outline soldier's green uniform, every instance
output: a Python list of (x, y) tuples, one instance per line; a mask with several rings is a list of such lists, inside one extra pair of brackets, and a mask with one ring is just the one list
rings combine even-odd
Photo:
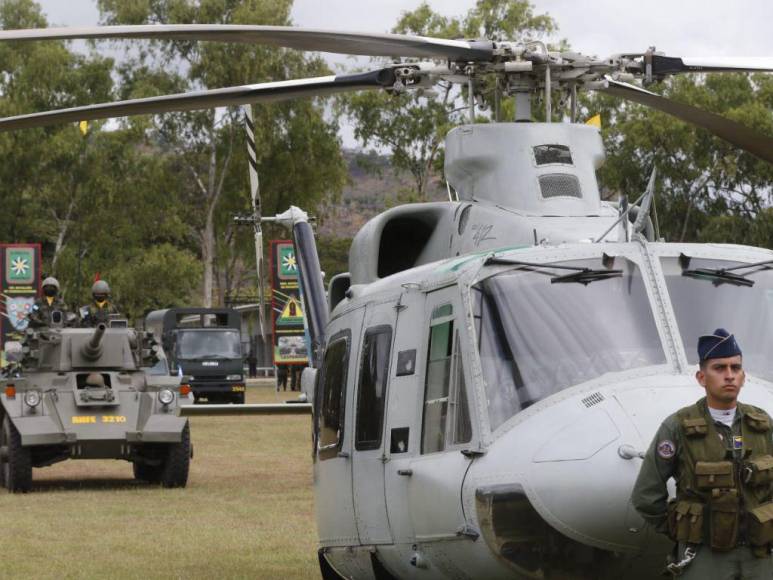
[(53, 313), (57, 311), (62, 312), (62, 320), (58, 323), (62, 326), (66, 325), (67, 317), (69, 310), (65, 303), (59, 297), (43, 297), (34, 303), (28, 315), (29, 325), (32, 328), (49, 327), (54, 325), (52, 318)]
[(107, 324), (111, 315), (120, 313), (116, 306), (109, 302), (106, 302), (101, 306), (95, 303), (92, 303), (86, 306), (81, 309), (81, 326), (86, 327), (95, 327), (101, 323)]
[(95, 301), (80, 309), (81, 321), (81, 326), (86, 327), (95, 327), (101, 323), (107, 324), (110, 318), (110, 315), (119, 314), (119, 310), (109, 301), (110, 293), (110, 288), (106, 281), (102, 280), (97, 280), (92, 287), (92, 295)]
[[(59, 297), (60, 286), (58, 280), (53, 277), (47, 277), (42, 283), (42, 287), (44, 296), (34, 303), (27, 317), (31, 328), (37, 328), (55, 326), (66, 326), (68, 322), (68, 317), (69, 311), (66, 305)], [(61, 312), (61, 319), (54, 322), (54, 312)]]
[[(667, 534), (676, 544), (676, 559), (667, 568), (672, 574), (695, 580), (773, 580), (773, 561), (770, 554), (773, 540), (773, 422), (765, 410), (737, 402), (744, 380), (741, 350), (732, 334), (720, 327), (712, 334), (699, 337), (697, 349), (701, 366), (696, 378), (708, 396), (676, 412), (664, 421), (646, 455), (633, 491), (632, 502), (637, 511), (658, 531)], [(669, 502), (666, 482), (673, 477), (676, 482), (676, 498)]]
[[(773, 435), (771, 419), (764, 410), (739, 403), (732, 427), (712, 420), (704, 398), (668, 417), (660, 427), (646, 455), (633, 491), (632, 502), (637, 511), (658, 531), (679, 542), (679, 559), (689, 544), (697, 550), (697, 555), (681, 577), (688, 579), (773, 579), (773, 561), (770, 556), (773, 526)], [(677, 498), (669, 504), (666, 483), (672, 477), (677, 481)], [(752, 547), (761, 538), (769, 543)]]

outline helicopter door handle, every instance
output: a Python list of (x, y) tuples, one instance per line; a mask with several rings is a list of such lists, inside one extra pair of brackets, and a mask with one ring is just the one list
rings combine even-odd
[(409, 477), (413, 475), (413, 470), (411, 469), (399, 469), (397, 472), (398, 475), (403, 476)]
[(636, 458), (644, 459), (645, 453), (637, 450), (636, 448), (631, 445), (625, 444), (618, 447), (618, 454), (622, 459), (630, 460)]

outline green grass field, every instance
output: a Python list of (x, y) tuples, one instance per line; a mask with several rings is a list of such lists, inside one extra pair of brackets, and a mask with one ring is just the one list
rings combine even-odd
[[(310, 448), (310, 421), (308, 416), (281, 416), (273, 417), (201, 417), (190, 419), (194, 453), (188, 487), (170, 490), (133, 481), (131, 464), (123, 461), (68, 461), (35, 471), (33, 492), (26, 494), (9, 494), (0, 489), (0, 534), (5, 545), (0, 558), (0, 578), (319, 578), (313, 505)], [(273, 384), (248, 388), (247, 402), (280, 402), (297, 394), (275, 394)]]

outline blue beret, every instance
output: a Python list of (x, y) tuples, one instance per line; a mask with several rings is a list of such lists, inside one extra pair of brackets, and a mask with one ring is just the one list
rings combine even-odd
[(706, 335), (699, 337), (697, 351), (698, 349), (699, 360), (702, 361), (713, 358), (725, 358), (743, 354), (734, 336), (726, 330), (722, 328), (717, 328), (712, 335)]

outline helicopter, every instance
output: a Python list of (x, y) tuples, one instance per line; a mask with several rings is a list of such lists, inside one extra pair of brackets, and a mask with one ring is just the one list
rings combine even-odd
[[(466, 86), (471, 122), (451, 130), (446, 137), (445, 171), (450, 201), (396, 206), (370, 220), (352, 241), (349, 272), (332, 277), (326, 292), (308, 215), (297, 207), (270, 219), (293, 229), (312, 361), (301, 377), (307, 405), (187, 408), (180, 413), (311, 413), (320, 571), (324, 578), (651, 578), (659, 574), (669, 544), (634, 511), (629, 497), (644, 453), (663, 418), (701, 396), (694, 379), (697, 336), (732, 323), (749, 373), (743, 401), (773, 409), (773, 373), (768, 298), (773, 290), (773, 251), (729, 244), (666, 243), (650, 215), (656, 195), (656, 172), (634, 203), (602, 201), (595, 173), (605, 161), (599, 129), (577, 122), (577, 91), (595, 90), (651, 107), (702, 128), (760, 158), (773, 163), (773, 139), (730, 120), (637, 87), (675, 74), (773, 70), (773, 59), (693, 59), (668, 56), (652, 49), (600, 59), (575, 52), (553, 52), (542, 43), (448, 39), (254, 25), (155, 25), (1, 31), (0, 42), (58, 39), (156, 39), (255, 43), (306, 50), (427, 60), (400, 61), (369, 72), (258, 84), (40, 112), (0, 120), (0, 131), (120, 116), (249, 104), (357, 90), (401, 91), (430, 88), (439, 80)], [(476, 97), (484, 80), (494, 78), (501, 97), (516, 100), (515, 123), (475, 124)], [(570, 122), (553, 122), (552, 94), (567, 94)], [(546, 123), (532, 122), (532, 94), (543, 93)]]

